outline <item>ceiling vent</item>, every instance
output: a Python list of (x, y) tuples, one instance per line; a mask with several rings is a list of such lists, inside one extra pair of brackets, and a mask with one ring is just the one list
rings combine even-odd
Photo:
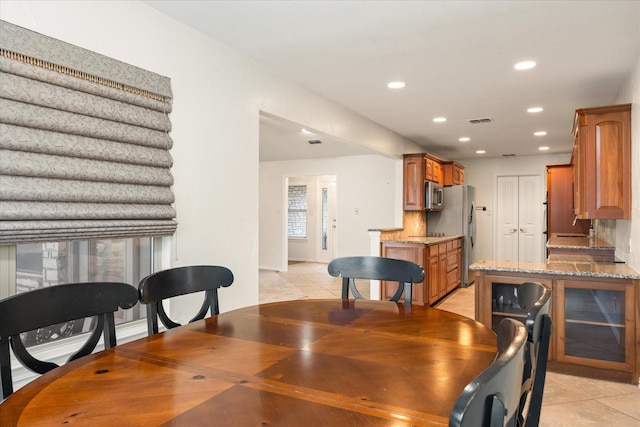
[(321, 140), (313, 139), (309, 140), (308, 139), (308, 143), (312, 145), (317, 144), (321, 144), (322, 142)]
[(470, 119), (467, 121), (471, 124), (481, 124), (493, 122), (493, 118), (487, 117), (486, 118), (482, 118)]
[(502, 154), (503, 157), (514, 157), (517, 155), (515, 154), (509, 153), (511, 154)]

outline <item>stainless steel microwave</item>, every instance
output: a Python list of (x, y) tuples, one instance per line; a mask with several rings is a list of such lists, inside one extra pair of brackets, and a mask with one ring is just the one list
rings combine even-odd
[(431, 181), (425, 181), (425, 209), (428, 211), (438, 211), (443, 209), (444, 205), (444, 194), (442, 185)]

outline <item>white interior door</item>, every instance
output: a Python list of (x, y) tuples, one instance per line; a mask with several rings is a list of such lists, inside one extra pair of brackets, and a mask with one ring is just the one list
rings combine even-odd
[(527, 175), (525, 176), (504, 176), (498, 177), (497, 202), (497, 220), (498, 224), (497, 249), (497, 260), (502, 261), (525, 262), (542, 262), (544, 258), (542, 227), (542, 222), (544, 218), (544, 208), (542, 194), (542, 180), (540, 175)]
[(519, 216), (519, 226), (518, 230), (519, 238), (519, 244), (518, 257), (520, 262), (542, 262), (544, 257), (542, 228), (544, 219), (544, 206), (542, 198), (542, 181), (539, 175), (519, 176)]
[(317, 247), (317, 260), (320, 262), (330, 262), (334, 257), (335, 249), (336, 245), (337, 223), (335, 204), (336, 180), (334, 176), (331, 179), (318, 181), (318, 206), (321, 214), (317, 216), (318, 218), (318, 235), (319, 237)]
[(499, 261), (518, 261), (519, 244), (518, 239), (519, 218), (518, 213), (519, 206), (518, 199), (518, 176), (507, 176), (505, 177), (498, 177), (498, 210), (497, 208), (498, 234), (497, 238), (498, 246), (497, 257)]

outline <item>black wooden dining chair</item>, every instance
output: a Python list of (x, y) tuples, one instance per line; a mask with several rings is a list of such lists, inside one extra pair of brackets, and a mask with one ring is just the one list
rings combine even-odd
[(204, 291), (204, 300), (202, 306), (189, 323), (203, 319), (209, 310), (211, 316), (219, 314), (218, 295), (218, 288), (230, 286), (234, 280), (233, 274), (228, 268), (220, 266), (198, 265), (200, 266), (189, 266), (169, 269), (154, 273), (144, 278), (139, 284), (139, 299), (141, 303), (146, 304), (148, 333), (150, 335), (158, 333), (158, 318), (168, 330), (182, 325), (169, 318), (163, 306), (163, 300), (173, 297)]
[(539, 283), (527, 282), (517, 288), (518, 305), (528, 313), (525, 322), (528, 335), (528, 341), (525, 351), (525, 359), (518, 425), (523, 426), (538, 426), (540, 417), (547, 367), (551, 330), (551, 319), (549, 315), (551, 296), (551, 290)]
[(338, 277), (342, 276), (342, 299), (349, 299), (349, 289), (356, 299), (365, 299), (358, 290), (355, 283), (355, 279), (381, 280), (398, 282), (398, 288), (394, 295), (390, 298), (390, 301), (398, 301), (405, 290), (405, 304), (411, 304), (412, 296), (412, 283), (418, 283), (424, 281), (424, 270), (418, 265), (409, 261), (373, 256), (355, 256), (338, 258), (331, 261), (328, 266), (328, 271), (331, 276)]
[(524, 351), (527, 340), (527, 332), (525, 326), (520, 322), (506, 317), (499, 323), (497, 336), (498, 356), (494, 362), (468, 384), (458, 398), (450, 414), (449, 427), (500, 427), (511, 425), (517, 420), (524, 365)]
[[(95, 348), (103, 334), (105, 349), (116, 345), (114, 313), (119, 307), (125, 309), (133, 307), (139, 301), (135, 287), (125, 283), (108, 282), (65, 284), (42, 288), (8, 297), (0, 301), (0, 364), (1, 384), (3, 399), (13, 394), (10, 354), (10, 347), (16, 358), (23, 366), (41, 375), (59, 366), (58, 364), (37, 359), (28, 352), (20, 336), (21, 333), (35, 331), (41, 335), (55, 333), (63, 335), (64, 325), (79, 319), (92, 318), (92, 331), (84, 345), (70, 357), (68, 361), (90, 354)], [(56, 325), (57, 330), (51, 327), (46, 333), (44, 329)]]

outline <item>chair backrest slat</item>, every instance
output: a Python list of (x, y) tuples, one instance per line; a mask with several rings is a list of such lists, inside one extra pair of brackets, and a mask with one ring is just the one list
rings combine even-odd
[(512, 319), (506, 318), (500, 322), (498, 330), (498, 344), (499, 354), (495, 361), (467, 385), (458, 398), (451, 412), (449, 422), (450, 427), (504, 426), (512, 423), (517, 419), (522, 375), (524, 367), (524, 351), (527, 340), (527, 332), (525, 326), (521, 323)]
[(151, 335), (158, 332), (158, 317), (167, 330), (182, 325), (168, 317), (161, 302), (169, 298), (204, 291), (205, 293), (203, 304), (195, 315), (189, 322), (203, 319), (209, 310), (211, 316), (219, 314), (217, 290), (222, 287), (228, 287), (234, 282), (234, 275), (227, 267), (206, 265), (173, 268), (154, 273), (144, 278), (139, 284), (138, 290), (140, 302), (147, 305), (147, 314), (148, 334)]
[(411, 287), (412, 283), (421, 283), (424, 279), (424, 270), (418, 265), (408, 261), (382, 257), (368, 256), (355, 256), (338, 258), (331, 261), (328, 266), (328, 272), (332, 277), (343, 277), (342, 288), (342, 298), (346, 300), (349, 296), (349, 289), (356, 299), (363, 298), (355, 284), (355, 279), (376, 280), (380, 280), (398, 282), (398, 289), (390, 300), (397, 302), (405, 289), (405, 303), (411, 304)]
[(129, 284), (117, 282), (93, 282), (65, 284), (42, 288), (8, 297), (0, 301), (0, 368), (2, 380), (2, 394), (4, 399), (13, 393), (9, 348), (12, 348), (17, 359), (28, 369), (41, 374), (59, 366), (57, 364), (36, 359), (26, 349), (20, 337), (21, 333), (29, 332), (42, 328), (86, 318), (94, 318), (92, 331), (84, 345), (68, 359), (73, 360), (91, 353), (95, 348), (102, 334), (106, 348), (116, 345), (115, 328), (113, 313), (120, 308), (128, 309), (134, 306), (138, 300), (136, 289)]

